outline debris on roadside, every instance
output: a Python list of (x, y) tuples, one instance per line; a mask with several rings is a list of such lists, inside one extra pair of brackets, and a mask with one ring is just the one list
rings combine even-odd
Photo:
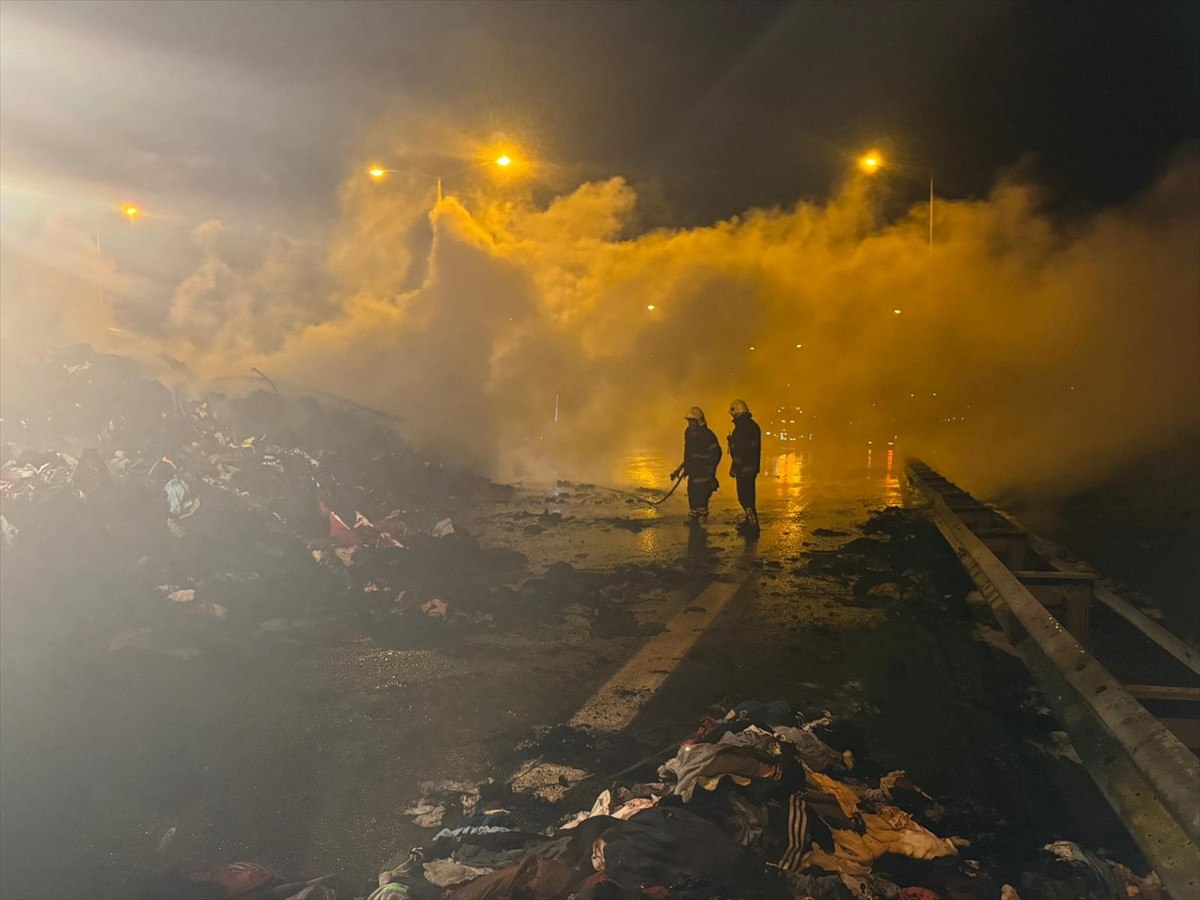
[(578, 783), (588, 776), (587, 772), (577, 768), (556, 763), (542, 762), (531, 762), (522, 766), (514, 775), (511, 781), (512, 790), (516, 793), (529, 793), (548, 802), (556, 802), (562, 799), (574, 784)]
[[(420, 785), (421, 799), (403, 811), (406, 816), (410, 816), (415, 825), (425, 828), (436, 828), (441, 826), (448, 809), (460, 809), (463, 820), (470, 820), (475, 816), (480, 797), (480, 786), (468, 782), (451, 780), (447, 781), (428, 781)], [(494, 818), (497, 811), (486, 811)]]
[[(41, 376), (54, 387), (57, 405), (19, 411), (5, 425), (5, 453), (0, 479), (4, 500), (3, 549), (24, 551), (12, 565), (43, 572), (57, 568), (81, 578), (102, 577), (116, 595), (133, 599), (102, 606), (101, 629), (57, 630), (55, 639), (72, 646), (94, 642), (111, 649), (162, 649), (168, 658), (180, 656), (178, 641), (158, 642), (164, 613), (148, 601), (153, 586), (165, 583), (174, 608), (232, 647), (271, 633), (296, 641), (327, 634), (298, 623), (341, 618), (383, 646), (438, 646), (466, 629), (540, 627), (555, 613), (540, 607), (580, 601), (578, 590), (541, 595), (521, 553), (482, 545), (449, 514), (473, 502), (508, 498), (512, 490), (421, 458), (390, 426), (360, 412), (262, 390), (240, 397), (211, 392), (193, 399), (142, 376), (135, 363), (78, 346), (46, 358)], [(47, 596), (27, 603), (28, 616), (53, 618), (64, 594), (47, 586)], [(86, 548), (64, 568), (55, 556), (64, 545)], [(255, 584), (235, 583), (223, 576), (231, 569), (251, 575)]]
[[(435, 828), (452, 809), (456, 825), (442, 829), (400, 867), (381, 872), (378, 897), (440, 896), (446, 900), (586, 898), (620, 900), (703, 898), (850, 900), (929, 900), (1006, 897), (1010, 900), (1117, 899), (1168, 900), (1154, 876), (1139, 878), (1128, 868), (1064, 840), (1046, 846), (1040, 858), (1023, 863), (975, 858), (969, 839), (937, 833), (947, 808), (912, 782), (902, 770), (870, 775), (856, 770), (853, 755), (832, 748), (820, 734), (834, 723), (829, 711), (811, 720), (784, 702), (751, 702), (736, 705), (721, 718), (707, 717), (658, 767), (656, 781), (604, 785), (588, 808), (563, 816), (558, 814), (594, 776), (577, 767), (537, 759), (519, 766), (507, 785), (474, 786), (463, 782), (424, 782), (420, 801), (404, 811), (421, 827)], [(559, 725), (544, 732), (524, 749), (579, 751), (590, 747), (593, 736)], [(537, 799), (521, 813), (487, 808), (491, 796), (503, 790)]]
[(269, 867), (258, 863), (239, 861), (224, 866), (163, 873), (151, 880), (144, 895), (147, 899), (180, 898), (211, 900), (336, 900), (354, 897), (361, 893), (352, 882), (334, 875), (327, 875), (304, 881), (289, 881)]
[(168, 498), (170, 515), (178, 517), (184, 513), (184, 505), (187, 501), (189, 490), (185, 483), (176, 472), (165, 484), (164, 490)]
[[(74, 380), (96, 379), (113, 363), (81, 351), (84, 360), (62, 369), (66, 402), (16, 435), (22, 446), (0, 469), (4, 563), (14, 572), (37, 573), (38, 587), (13, 614), (42, 659), (79, 659), (171, 685), (200, 684), (199, 671), (263, 672), (283, 661), (307, 665), (331, 645), (455, 652), (465, 636), (485, 631), (528, 631), (565, 622), (603, 648), (663, 631), (638, 601), (680, 587), (685, 571), (652, 563), (594, 571), (563, 562), (537, 568), (518, 550), (481, 545), (461, 504), (509, 497), (512, 490), (446, 470), (415, 453), (393, 430), (332, 407), (261, 391), (247, 397), (171, 395), (158, 383), (134, 380), (125, 404), (76, 402)], [(953, 834), (961, 821), (898, 771), (863, 771), (827, 732), (831, 717), (805, 718), (785, 703), (737, 705), (725, 718), (710, 718), (633, 782), (597, 778), (612, 769), (583, 759), (596, 736), (562, 726), (549, 731), (507, 784), (484, 786), (459, 781), (423, 782), (417, 798), (396, 804), (395, 823), (430, 830), (423, 850), (384, 870), (375, 888), (327, 877), (295, 882), (253, 862), (188, 872), (177, 888), (147, 895), (293, 900), (433, 898), (559, 897), (606, 898), (900, 897), (909, 900), (980, 896), (1041, 900), (1101, 896), (1102, 889), (1157, 900), (1156, 883), (1080, 848), (1047, 850), (1036, 868), (999, 870), (979, 863)], [(808, 553), (805, 573), (853, 584), (853, 603), (893, 610), (943, 596), (942, 584), (923, 582), (925, 541), (911, 539), (912, 522), (889, 509), (839, 549)], [(565, 517), (539, 504), (522, 518), (511, 513), (516, 531), (561, 529)], [(68, 565), (97, 589), (71, 594), (54, 579)], [(651, 525), (631, 514), (600, 521), (634, 534)], [(183, 854), (173, 826), (150, 850)], [(395, 715), (409, 715), (392, 693), (368, 698)], [(552, 743), (582, 751), (569, 760), (544, 752)], [(585, 503), (593, 486), (565, 484)], [(411, 686), (379, 680), (378, 690), (411, 691)], [(774, 579), (782, 563), (766, 559), (760, 569)]]

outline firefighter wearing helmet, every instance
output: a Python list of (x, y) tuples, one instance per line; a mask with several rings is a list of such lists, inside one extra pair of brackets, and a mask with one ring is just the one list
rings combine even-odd
[(738, 500), (745, 513), (745, 519), (740, 528), (749, 534), (758, 534), (759, 526), (756, 505), (756, 480), (761, 464), (761, 430), (759, 425), (755, 422), (745, 401), (738, 399), (731, 403), (729, 410), (734, 425), (727, 439), (731, 463), (730, 474), (736, 481)]
[(709, 498), (718, 488), (716, 473), (722, 454), (718, 439), (706, 423), (703, 411), (698, 407), (692, 407), (685, 415), (687, 425), (684, 436), (684, 459), (670, 476), (674, 480), (686, 475), (688, 479), (687, 489), (691, 520), (695, 522), (708, 515)]

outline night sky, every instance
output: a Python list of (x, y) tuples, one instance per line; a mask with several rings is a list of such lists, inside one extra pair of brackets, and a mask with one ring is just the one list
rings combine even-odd
[(1192, 3), (248, 3), (10, 3), (3, 10), (2, 140), (6, 188), (20, 179), (156, 198), (168, 195), (192, 215), (259, 216), (296, 225), (328, 216), (345, 173), (380, 152), (371, 128), (380, 121), (444, 121), (465, 134), (502, 134), (547, 161), (540, 187), (548, 197), (586, 180), (621, 174), (639, 188), (645, 225), (690, 225), (804, 197), (827, 197), (857, 151), (875, 144), (911, 167), (935, 172), (940, 195), (984, 196), (1002, 168), (1019, 164), (1050, 191), (1050, 203), (1066, 212), (1122, 199), (1150, 183), (1180, 145), (1197, 139), (1200, 116), (1200, 4)]

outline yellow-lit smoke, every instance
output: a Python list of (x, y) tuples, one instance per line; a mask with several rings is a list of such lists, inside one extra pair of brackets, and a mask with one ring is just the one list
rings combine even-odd
[[(899, 436), (902, 450), (922, 453), (983, 488), (1055, 478), (1088, 479), (1118, 461), (1197, 430), (1200, 420), (1200, 162), (1190, 153), (1170, 167), (1152, 189), (1132, 202), (1060, 225), (1041, 211), (1036, 187), (1003, 179), (983, 201), (937, 201), (933, 250), (923, 204), (899, 221), (882, 222), (877, 182), (857, 173), (829, 203), (756, 210), (707, 227), (630, 234), (638, 196), (621, 178), (586, 184), (544, 206), (487, 196), (449, 197), (432, 212), (433, 251), (422, 228), (428, 194), (375, 185), (356, 172), (341, 192), (342, 215), (319, 259), (329, 290), (306, 299), (295, 248), (275, 246), (248, 272), (221, 261), (215, 223), (197, 232), (205, 256), (196, 272), (175, 290), (165, 325), (140, 342), (139, 353), (166, 352), (206, 376), (244, 374), (252, 365), (290, 382), (320, 388), (400, 415), (415, 442), (496, 473), (603, 472), (629, 448), (676, 443), (683, 409), (699, 404), (720, 424), (730, 399), (744, 397), (767, 426), (778, 403), (804, 408), (805, 428), (828, 442)], [(93, 342), (112, 335), (92, 313), (81, 317)]]

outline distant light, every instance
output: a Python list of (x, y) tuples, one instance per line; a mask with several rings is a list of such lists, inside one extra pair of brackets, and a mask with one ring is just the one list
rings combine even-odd
[(372, 167), (368, 170), (368, 174), (374, 179), (378, 180), (383, 178), (386, 173), (386, 170), (380, 167)]
[(869, 151), (858, 159), (858, 167), (867, 174), (874, 174), (882, 167), (883, 163), (882, 155), (875, 151)]
[(902, 310), (898, 308), (894, 308), (896, 309), (893, 309), (893, 314), (896, 315), (900, 315), (902, 311)]
[(141, 213), (140, 207), (130, 204), (124, 206), (122, 209), (123, 212), (131, 221), (137, 218)]
[(755, 346), (751, 346), (750, 345), (749, 350), (753, 351), (756, 349)]
[(803, 346), (803, 344), (802, 343), (798, 343), (794, 346), (798, 349), (802, 348)]
[(646, 308), (648, 309), (646, 310), (652, 311), (656, 308), (654, 304), (648, 304)]
[(495, 160), (495, 161), (498, 166), (503, 167), (507, 167), (512, 163), (512, 159), (506, 155), (502, 155)]

